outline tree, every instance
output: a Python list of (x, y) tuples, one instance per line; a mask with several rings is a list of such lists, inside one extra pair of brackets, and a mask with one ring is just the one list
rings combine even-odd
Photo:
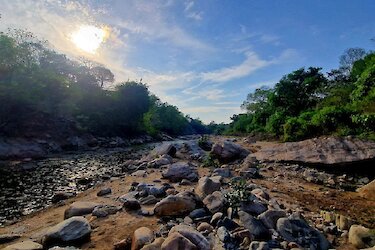
[(359, 60), (364, 58), (366, 55), (367, 54), (365, 50), (357, 47), (358, 48), (351, 48), (347, 49), (344, 53), (340, 58), (340, 68), (345, 72), (348, 74), (349, 74), (352, 68), (354, 63)]
[(96, 78), (102, 89), (105, 83), (113, 83), (115, 79), (114, 78), (114, 74), (108, 69), (102, 66), (96, 66), (91, 69), (91, 70), (93, 74)]

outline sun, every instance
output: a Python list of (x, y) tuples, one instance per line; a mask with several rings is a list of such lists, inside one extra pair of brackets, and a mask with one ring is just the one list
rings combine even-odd
[(71, 39), (74, 44), (80, 49), (86, 52), (94, 54), (100, 46), (106, 39), (108, 35), (108, 29), (104, 28), (99, 28), (94, 26), (88, 25), (81, 25), (76, 31), (71, 34)]

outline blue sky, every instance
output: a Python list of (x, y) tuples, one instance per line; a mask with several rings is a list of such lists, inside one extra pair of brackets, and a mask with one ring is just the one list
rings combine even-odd
[[(10, 27), (25, 28), (50, 41), (54, 48), (72, 57), (84, 56), (104, 64), (114, 72), (117, 81), (142, 79), (162, 100), (176, 106), (186, 114), (200, 118), (204, 121), (229, 122), (232, 114), (242, 112), (239, 107), (248, 93), (263, 85), (271, 86), (286, 74), (301, 67), (320, 66), (325, 72), (338, 66), (338, 57), (349, 47), (361, 47), (368, 50), (375, 49), (375, 42), (369, 40), (375, 36), (375, 0), (331, 0), (311, 1), (289, 0), (235, 1), (203, 0), (199, 1), (187, 0), (144, 1), (140, 0), (95, 1), (19, 0), (0, 0), (0, 31)], [(91, 25), (108, 28), (110, 35), (94, 55), (82, 51), (75, 46), (69, 37), (80, 25)]]

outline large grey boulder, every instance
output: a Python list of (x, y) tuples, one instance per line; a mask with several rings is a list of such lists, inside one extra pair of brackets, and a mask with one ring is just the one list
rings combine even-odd
[(96, 207), (100, 205), (100, 204), (93, 202), (81, 201), (77, 201), (73, 203), (65, 210), (64, 215), (64, 219), (67, 219), (74, 216), (80, 216), (90, 214), (95, 208)]
[(169, 142), (163, 142), (163, 143), (152, 150), (149, 155), (149, 158), (153, 158), (158, 157), (164, 155), (169, 155), (172, 157), (174, 157), (176, 153), (177, 150), (174, 144)]
[(287, 241), (291, 242), (295, 242), (299, 245), (304, 248), (311, 249), (316, 249), (320, 250), (329, 249), (330, 244), (323, 234), (308, 225), (308, 223), (302, 218), (298, 216), (293, 215), (288, 218), (282, 218), (278, 219), (277, 224), (277, 230), (280, 235)]
[(184, 179), (186, 179), (190, 181), (197, 181), (198, 179), (198, 173), (196, 169), (192, 164), (185, 162), (177, 162), (169, 166), (162, 174), (163, 177), (173, 182), (178, 182)]
[(48, 229), (44, 234), (42, 241), (44, 246), (47, 246), (60, 243), (64, 244), (71, 243), (80, 243), (85, 241), (89, 239), (91, 232), (91, 227), (88, 221), (84, 217), (76, 216), (63, 221), (56, 225)]
[(246, 149), (239, 145), (233, 142), (229, 141), (224, 141), (223, 144), (218, 143), (214, 144), (210, 153), (212, 155), (218, 159), (222, 162), (228, 162), (236, 160), (245, 158), (249, 153)]

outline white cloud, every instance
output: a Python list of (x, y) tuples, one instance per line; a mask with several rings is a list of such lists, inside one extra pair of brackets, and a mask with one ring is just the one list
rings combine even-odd
[(206, 72), (202, 73), (202, 78), (204, 81), (219, 82), (224, 82), (247, 76), (255, 71), (271, 64), (272, 62), (261, 59), (256, 53), (248, 50), (245, 54), (246, 58), (241, 64), (212, 71), (210, 72)]

